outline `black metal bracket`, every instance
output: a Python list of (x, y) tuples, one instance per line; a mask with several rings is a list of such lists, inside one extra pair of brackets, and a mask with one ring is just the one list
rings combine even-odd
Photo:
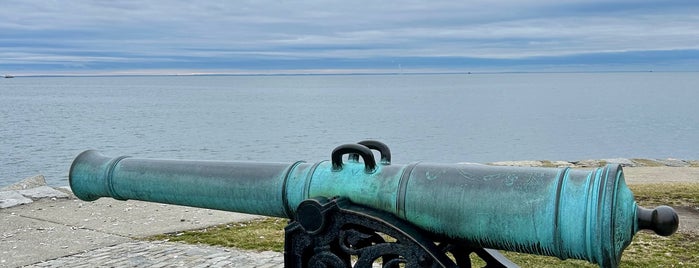
[(382, 267), (471, 267), (470, 254), (474, 253), (484, 260), (487, 267), (519, 267), (496, 251), (468, 245), (462, 242), (437, 237), (410, 224), (390, 214), (373, 209), (353, 204), (344, 198), (329, 199), (323, 198), (314, 198), (303, 201), (297, 209), (296, 218), (285, 227), (285, 267), (346, 267), (367, 268), (379, 263)]

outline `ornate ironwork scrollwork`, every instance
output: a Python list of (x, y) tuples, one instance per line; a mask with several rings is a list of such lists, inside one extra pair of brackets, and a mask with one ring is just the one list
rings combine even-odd
[[(324, 198), (306, 200), (299, 205), (295, 219), (285, 229), (285, 267), (347, 267), (366, 268), (379, 264), (384, 267), (471, 267), (470, 253), (475, 253), (486, 262), (487, 267), (518, 267), (497, 252), (437, 238), (392, 215), (354, 204), (342, 198), (328, 200)], [(453, 259), (448, 257), (447, 253), (451, 254)]]

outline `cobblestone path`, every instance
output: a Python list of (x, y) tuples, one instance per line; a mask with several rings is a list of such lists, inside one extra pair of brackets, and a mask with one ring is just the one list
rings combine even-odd
[(149, 267), (153, 268), (164, 267), (257, 267), (263, 268), (283, 267), (283, 254), (275, 252), (255, 252), (201, 245), (192, 245), (170, 242), (153, 242), (135, 241), (97, 249), (90, 251), (35, 264), (27, 267), (113, 267)]

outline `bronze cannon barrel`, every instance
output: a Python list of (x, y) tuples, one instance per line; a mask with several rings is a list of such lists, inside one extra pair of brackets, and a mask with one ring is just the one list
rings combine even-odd
[[(126, 157), (109, 158), (91, 150), (81, 153), (73, 162), (69, 176), (71, 187), (76, 196), (84, 200), (95, 200), (101, 196), (124, 200), (131, 199), (199, 207), (293, 219), (298, 205), (305, 200), (315, 197), (344, 197), (354, 203), (390, 213), (426, 231), (451, 238), (466, 241), (483, 247), (567, 258), (583, 259), (607, 267), (617, 267), (623, 251), (630, 243), (634, 234), (640, 229), (652, 229), (662, 235), (671, 235), (678, 227), (678, 217), (672, 209), (664, 206), (651, 210), (638, 207), (625, 183), (622, 168), (616, 164), (594, 169), (497, 167), (475, 164), (441, 164), (417, 162), (406, 165), (391, 165), (389, 160), (376, 164), (373, 155), (348, 144), (333, 153), (332, 161), (280, 163), (229, 162), (144, 159)], [(344, 162), (340, 157), (349, 153), (349, 160)], [(358, 161), (357, 153), (364, 161)]]

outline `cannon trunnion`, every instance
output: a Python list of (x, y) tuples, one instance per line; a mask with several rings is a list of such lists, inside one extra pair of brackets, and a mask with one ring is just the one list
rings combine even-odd
[[(512, 267), (516, 266), (493, 249), (586, 260), (604, 267), (618, 267), (622, 252), (640, 229), (650, 229), (661, 235), (670, 235), (676, 231), (679, 219), (671, 207), (662, 206), (652, 210), (638, 207), (625, 183), (622, 168), (617, 164), (595, 169), (498, 167), (475, 164), (441, 164), (417, 162), (406, 165), (391, 165), (390, 149), (382, 143), (375, 141), (364, 141), (357, 144), (344, 144), (333, 150), (330, 161), (281, 163), (225, 162), (146, 159), (126, 157), (108, 158), (92, 150), (81, 153), (72, 164), (69, 177), (72, 190), (80, 198), (87, 201), (107, 196), (122, 200), (133, 199), (287, 218), (292, 220), (286, 229), (285, 262), (288, 267), (340, 267), (352, 265), (350, 256), (356, 256), (355, 267), (366, 267), (381, 258), (385, 267), (397, 267), (402, 262), (408, 267), (470, 267), (469, 255), (474, 252), (492, 267)], [(372, 150), (378, 151), (381, 160), (377, 163)], [(389, 235), (394, 241), (386, 241), (380, 234)]]

